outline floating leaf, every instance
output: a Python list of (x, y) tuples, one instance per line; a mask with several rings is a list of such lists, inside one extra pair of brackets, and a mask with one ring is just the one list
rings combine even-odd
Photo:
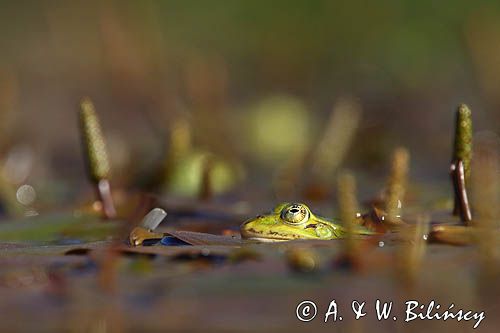
[(194, 232), (186, 231), (169, 231), (168, 234), (177, 238), (189, 244), (194, 245), (217, 245), (236, 246), (240, 246), (245, 242), (241, 238), (233, 236), (214, 235), (210, 234)]

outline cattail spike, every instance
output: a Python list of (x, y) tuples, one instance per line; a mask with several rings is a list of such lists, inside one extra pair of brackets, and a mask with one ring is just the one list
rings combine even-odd
[(355, 220), (358, 207), (356, 196), (356, 185), (354, 176), (350, 173), (345, 171), (339, 174), (337, 182), (338, 200), (340, 213), (340, 217), (343, 223), (346, 233), (344, 251), (341, 262), (349, 267), (358, 266), (358, 251), (354, 237)]
[(181, 118), (177, 118), (174, 122), (171, 132), (171, 144), (172, 150), (175, 150), (175, 153), (179, 155), (184, 155), (190, 151), (192, 147), (192, 134), (191, 127), (187, 119)]
[(338, 195), (340, 214), (342, 222), (346, 224), (346, 228), (348, 228), (347, 224), (350, 224), (347, 222), (354, 222), (359, 205), (356, 196), (356, 182), (354, 176), (350, 172), (344, 171), (339, 175), (338, 182)]
[[(456, 215), (460, 215), (463, 222), (467, 222), (470, 221), (470, 216), (464, 208), (465, 204), (465, 199), (463, 195), (466, 194), (466, 185), (468, 184), (471, 172), (472, 146), (472, 119), (470, 109), (464, 104), (460, 104), (456, 112), (455, 121), (455, 132), (453, 152), (451, 167), (452, 182), (455, 190), (453, 214)], [(463, 175), (459, 174), (462, 170), (459, 170), (459, 163), (462, 163), (463, 171)]]
[(94, 185), (99, 199), (102, 204), (103, 211), (105, 218), (114, 218), (116, 214), (111, 193), (110, 185), (108, 179), (110, 175), (110, 164), (107, 152), (105, 140), (101, 128), (95, 109), (90, 99), (86, 98), (80, 102), (80, 109), (79, 118), (82, 143), (86, 164), (88, 176), (90, 180)]
[(341, 98), (335, 105), (331, 113), (330, 118), (327, 122), (322, 138), (318, 144), (316, 149), (313, 153), (312, 162), (312, 170), (313, 174), (319, 177), (323, 175), (333, 175), (344, 159), (353, 141), (360, 122), (362, 110), (361, 106), (355, 99), (347, 98)]
[(414, 228), (409, 228), (403, 232), (403, 237), (407, 239), (401, 246), (402, 248), (397, 253), (399, 265), (398, 264), (400, 270), (398, 275), (402, 282), (406, 287), (413, 288), (417, 280), (418, 274), (421, 268), (426, 249), (427, 240), (429, 231), (430, 220), (427, 215), (420, 215), (417, 219), (416, 224)]
[(385, 194), (385, 208), (388, 218), (392, 221), (397, 221), (400, 217), (402, 205), (406, 190), (409, 166), (410, 154), (406, 148), (398, 148), (393, 152), (391, 172)]
[(84, 153), (86, 159), (88, 176), (93, 183), (97, 183), (102, 179), (108, 179), (110, 174), (110, 165), (105, 142), (102, 132), (99, 120), (95, 111), (93, 103), (87, 98), (82, 100), (80, 107), (80, 127), (82, 138)]
[(171, 185), (172, 179), (172, 175), (178, 164), (181, 160), (191, 152), (192, 148), (192, 131), (191, 126), (188, 120), (182, 117), (177, 117), (173, 122), (170, 129), (170, 140), (168, 153), (166, 156), (161, 174), (157, 182), (167, 188)]
[(453, 155), (453, 161), (463, 160), (464, 168), (465, 182), (468, 183), (470, 176), (472, 152), (472, 123), (471, 112), (469, 108), (464, 104), (460, 104), (456, 112), (455, 133)]
[(213, 173), (214, 161), (212, 155), (208, 155), (204, 157), (201, 170), (201, 179), (198, 197), (201, 200), (206, 201), (210, 200), (213, 196)]

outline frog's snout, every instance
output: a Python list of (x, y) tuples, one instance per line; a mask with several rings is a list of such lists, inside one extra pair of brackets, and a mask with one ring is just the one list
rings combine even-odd
[(252, 236), (248, 230), (252, 228), (250, 226), (253, 221), (253, 219), (251, 219), (242, 223), (242, 224), (240, 227), (240, 233), (242, 238), (248, 238)]
[(261, 220), (265, 218), (265, 216), (261, 215), (259, 215), (255, 217), (247, 220), (243, 222), (240, 228), (241, 237), (244, 238), (250, 238), (256, 234), (258, 233), (254, 228), (258, 223)]

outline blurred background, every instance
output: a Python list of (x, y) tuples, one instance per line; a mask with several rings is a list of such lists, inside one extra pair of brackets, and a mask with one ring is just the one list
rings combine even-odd
[[(335, 297), (344, 310), (352, 300), (386, 300), (411, 299), (432, 300), (466, 309), (487, 311), (486, 331), (498, 328), (498, 275), (493, 231), (467, 237), (482, 246), (431, 246), (424, 258), (423, 220), (436, 224), (456, 223), (449, 171), (457, 105), (465, 102), (472, 110), (474, 130), (486, 142), (500, 143), (491, 133), (500, 133), (500, 1), (431, 0), (328, 1), (306, 0), (245, 1), (75, 0), (0, 0), (0, 294), (3, 331), (31, 331), (112, 332), (179, 329), (213, 331), (297, 331), (306, 327), (293, 316), (296, 304), (305, 299), (319, 301), (320, 311)], [(364, 213), (371, 204), (382, 203), (394, 151), (399, 151), (399, 170), (394, 166), (392, 186), (404, 192), (404, 200), (384, 200), (402, 203), (404, 222), (419, 222), (411, 242), (398, 241), (396, 232), (362, 243), (355, 252), (352, 242), (304, 243), (236, 246), (240, 223), (286, 200), (303, 201), (319, 216), (337, 217), (335, 183), (339, 170), (349, 169), (356, 178), (358, 198)], [(112, 168), (110, 181), (120, 223), (101, 223), (95, 187), (86, 173), (79, 127), (80, 102), (89, 97), (100, 119)], [(196, 231), (199, 246), (181, 246), (166, 236), (160, 246), (130, 248), (121, 242), (142, 229), (133, 229), (152, 207), (163, 207), (169, 214), (159, 232)], [(495, 172), (484, 172), (470, 198), (480, 223), (487, 223), (495, 213)], [(472, 327), (472, 323), (424, 321), (414, 331), (448, 331)], [(305, 259), (317, 272), (300, 276), (296, 271), (292, 249), (305, 249)], [(344, 331), (359, 332), (379, 326), (372, 311), (367, 321), (345, 322)], [(406, 151), (397, 148), (406, 147), (411, 155), (408, 187), (405, 180)], [(389, 320), (379, 327), (403, 330), (404, 322)], [(483, 151), (483, 170), (491, 171), (495, 164), (485, 162)], [(319, 315), (313, 327), (336, 328), (324, 325)]]
[[(448, 181), (448, 164), (450, 160), (454, 111), (459, 103), (467, 103), (472, 108), (476, 131), (491, 130), (498, 133), (500, 116), (500, 3), (493, 1), (272, 1), (2, 1), (0, 15), (0, 147), (4, 182), (16, 188), (28, 184), (17, 196), (30, 204), (35, 200), (60, 205), (73, 201), (90, 189), (85, 178), (77, 124), (78, 103), (85, 95), (91, 98), (101, 119), (114, 170), (112, 182), (130, 188), (149, 188), (176, 138), (197, 150), (212, 154), (229, 166), (231, 176), (221, 168), (221, 192), (227, 188), (259, 188), (267, 191), (273, 183), (275, 198), (287, 197), (296, 182), (317, 183), (332, 176), (339, 167), (354, 169), (368, 193), (377, 187), (370, 180), (386, 176), (391, 152), (398, 146), (406, 146), (412, 154), (411, 172), (413, 181)], [(183, 188), (188, 182), (180, 175), (179, 186), (171, 185), (171, 191), (188, 195), (193, 191)], [(292, 185), (281, 182), (290, 177)]]

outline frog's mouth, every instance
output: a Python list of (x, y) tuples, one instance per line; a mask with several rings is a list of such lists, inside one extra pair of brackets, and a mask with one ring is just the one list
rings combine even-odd
[(287, 237), (287, 235), (286, 235), (275, 233), (266, 234), (259, 232), (252, 228), (241, 228), (240, 230), (241, 236), (243, 239), (256, 240), (262, 242), (275, 242), (288, 241), (294, 239), (294, 237)]
[(275, 239), (271, 238), (255, 237), (243, 237), (244, 239), (252, 241), (256, 241), (264, 243), (268, 243), (281, 242), (289, 241), (291, 239)]

